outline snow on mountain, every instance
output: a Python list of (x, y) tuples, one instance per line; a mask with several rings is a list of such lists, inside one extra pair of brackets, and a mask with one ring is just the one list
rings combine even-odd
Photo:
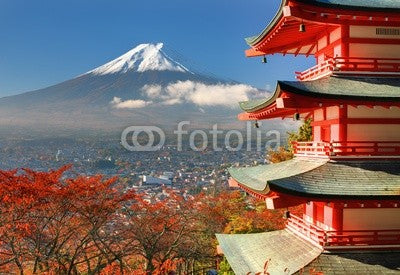
[(3, 128), (19, 126), (28, 129), (42, 129), (44, 134), (50, 131), (62, 131), (81, 129), (85, 132), (89, 129), (104, 130), (120, 130), (128, 125), (160, 125), (173, 129), (178, 121), (186, 120), (191, 121), (191, 125), (204, 128), (213, 123), (217, 123), (229, 127), (241, 127), (242, 123), (237, 122), (236, 116), (239, 111), (237, 102), (265, 96), (264, 92), (248, 85), (216, 77), (211, 74), (202, 73), (193, 69), (189, 70), (177, 60), (173, 60), (174, 50), (168, 57), (168, 49), (161, 43), (156, 44), (141, 44), (112, 61), (84, 74), (49, 87), (0, 99), (0, 134)]
[(163, 43), (158, 43), (156, 44), (141, 44), (126, 53), (115, 59), (97, 68), (86, 73), (86, 74), (103, 75), (121, 73), (125, 73), (129, 71), (143, 72), (148, 71), (163, 71), (190, 72), (187, 68), (172, 59), (162, 51)]

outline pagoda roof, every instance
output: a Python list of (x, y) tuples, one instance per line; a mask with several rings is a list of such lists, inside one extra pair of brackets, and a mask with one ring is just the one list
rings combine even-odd
[(321, 159), (312, 159), (294, 158), (294, 159), (282, 162), (275, 164), (264, 165), (260, 165), (252, 167), (246, 167), (232, 168), (228, 169), (231, 176), (239, 183), (251, 189), (256, 192), (264, 194), (271, 192), (268, 185), (269, 182), (277, 180), (284, 178), (290, 178), (297, 175), (310, 171), (326, 163), (329, 160)]
[[(315, 274), (319, 273), (328, 274), (398, 274), (400, 269), (400, 252), (390, 251), (358, 251), (334, 253), (335, 252), (324, 253), (322, 249), (286, 230), (275, 231), (251, 234), (216, 234), (220, 246), (235, 274), (262, 273), (266, 270), (270, 274)], [(265, 268), (265, 264), (268, 260), (267, 268)]]
[(400, 161), (331, 161), (324, 159), (300, 158), (296, 158), (280, 163), (243, 168), (230, 168), (229, 172), (232, 178), (247, 189), (259, 194), (267, 194), (272, 191), (292, 195), (303, 197), (334, 198), (342, 198), (346, 197), (357, 198), (391, 198), (400, 196)]
[(312, 272), (321, 272), (324, 274), (399, 274), (400, 266), (400, 252), (385, 252), (342, 253), (323, 253), (301, 271), (294, 274), (312, 274)]
[(241, 102), (239, 104), (241, 109), (247, 112), (256, 112), (274, 103), (283, 91), (289, 92), (305, 96), (309, 96), (314, 98), (335, 99), (340, 99), (375, 102), (389, 101), (400, 102), (400, 78), (382, 77), (343, 77), (331, 76), (311, 81), (278, 81), (275, 91), (271, 97), (263, 99), (259, 99)]
[(370, 1), (360, 0), (297, 0), (297, 2), (302, 2), (313, 5), (327, 7), (350, 9), (363, 10), (365, 9), (374, 11), (379, 10), (395, 10), (400, 9), (400, 2), (396, 0), (374, 0)]
[[(322, 33), (325, 33), (327, 29), (333, 29), (342, 24), (371, 24), (370, 17), (373, 13), (375, 20), (374, 25), (393, 25), (398, 26), (398, 14), (400, 11), (400, 5), (399, 1), (393, 0), (376, 0), (372, 1), (354, 0), (282, 0), (278, 11), (271, 21), (260, 34), (244, 39), (252, 48), (246, 51), (246, 56), (256, 56), (277, 53), (288, 53), (309, 55), (315, 53), (316, 36)], [(307, 32), (299, 34), (298, 27), (299, 22), (306, 22), (307, 26)], [(386, 20), (388, 13), (392, 13), (390, 20)], [(318, 13), (320, 16), (313, 16)], [(336, 19), (339, 15), (340, 20)]]
[(303, 268), (322, 253), (322, 249), (304, 240), (287, 230), (280, 230), (278, 231), (250, 234), (216, 234), (220, 246), (231, 267), (236, 274), (247, 274), (250, 272), (255, 273), (264, 271), (266, 262), (268, 261), (268, 274), (291, 274)]
[(289, 1), (285, 0), (282, 0), (281, 3), (280, 7), (278, 11), (274, 17), (264, 30), (263, 28), (261, 33), (257, 35), (245, 38), (246, 41), (248, 45), (252, 46), (255, 45), (262, 40), (262, 38), (266, 36), (279, 21), (282, 18), (283, 14), (283, 8), (286, 4)]

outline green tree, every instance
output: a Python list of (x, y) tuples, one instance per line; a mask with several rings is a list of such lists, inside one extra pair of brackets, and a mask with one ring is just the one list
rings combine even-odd
[(219, 267), (218, 274), (227, 275), (234, 275), (234, 273), (231, 268), (226, 258), (224, 257), (222, 261), (220, 263)]
[(297, 132), (288, 132), (288, 142), (287, 147), (280, 147), (275, 151), (272, 150), (268, 152), (267, 159), (272, 163), (276, 163), (285, 161), (293, 158), (293, 151), (294, 153), (293, 142), (299, 141), (298, 142), (312, 141), (313, 138), (312, 133), (312, 127), (311, 125), (312, 119), (306, 119)]
[(311, 125), (312, 119), (308, 119), (304, 121), (304, 122), (299, 128), (298, 132), (289, 132), (288, 135), (288, 146), (291, 152), (293, 152), (293, 149), (292, 142), (297, 142), (295, 141), (301, 142), (312, 141), (313, 138), (312, 133), (312, 127)]

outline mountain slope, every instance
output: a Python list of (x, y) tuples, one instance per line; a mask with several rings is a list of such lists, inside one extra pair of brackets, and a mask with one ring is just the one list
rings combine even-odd
[(167, 127), (174, 127), (179, 120), (192, 120), (192, 124), (200, 126), (216, 122), (222, 123), (229, 127), (236, 123), (237, 107), (237, 101), (243, 100), (259, 95), (260, 91), (247, 85), (230, 82), (193, 72), (181, 63), (172, 59), (164, 52), (162, 43), (156, 44), (141, 44), (117, 58), (103, 65), (73, 79), (42, 89), (0, 99), (0, 126), (18, 126), (51, 129), (55, 128), (68, 129), (95, 129), (114, 130), (129, 125), (161, 125)]

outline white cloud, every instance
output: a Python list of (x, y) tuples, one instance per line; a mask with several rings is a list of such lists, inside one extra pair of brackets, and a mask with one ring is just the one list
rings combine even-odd
[(189, 100), (197, 105), (202, 106), (213, 106), (218, 105), (233, 106), (237, 106), (238, 102), (248, 100), (249, 94), (255, 91), (255, 89), (247, 85), (240, 84), (234, 85), (206, 85), (199, 83), (195, 83), (194, 86), (193, 92), (188, 95)]
[(244, 101), (259, 94), (258, 90), (248, 85), (240, 84), (218, 84), (210, 85), (198, 82), (188, 81), (179, 81), (177, 82), (168, 84), (167, 86), (163, 88), (158, 85), (145, 85), (142, 90), (146, 96), (152, 99), (158, 99), (158, 103), (165, 105), (172, 105), (184, 103), (192, 103), (201, 106), (222, 106), (232, 107), (237, 106), (239, 101)]
[(165, 100), (160, 103), (163, 105), (171, 105), (182, 104), (183, 102), (184, 101), (179, 98), (171, 98), (169, 99), (163, 99)]
[(153, 98), (152, 99), (156, 98), (160, 96), (162, 91), (162, 86), (160, 85), (146, 85), (142, 87), (143, 94), (149, 98)]
[(223, 106), (232, 108), (238, 106), (238, 102), (248, 100), (254, 98), (258, 98), (267, 96), (266, 94), (251, 86), (243, 84), (205, 84), (200, 82), (188, 81), (178, 81), (165, 86), (157, 85), (144, 85), (141, 90), (143, 99), (132, 99), (123, 101), (121, 98), (116, 97), (110, 102), (114, 108), (123, 109), (127, 109), (142, 108), (151, 105), (168, 105), (168, 106), (186, 103), (191, 103), (197, 105), (198, 107), (211, 106)]
[(121, 98), (116, 97), (115, 96), (111, 102), (110, 102), (113, 106), (114, 108), (121, 109), (129, 109), (142, 108), (152, 103), (151, 101), (137, 100), (130, 100), (122, 101)]

